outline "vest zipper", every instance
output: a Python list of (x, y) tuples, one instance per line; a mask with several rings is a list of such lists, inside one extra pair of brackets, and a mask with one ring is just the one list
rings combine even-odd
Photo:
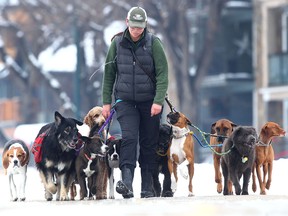
[(133, 56), (133, 98), (135, 102), (135, 68), (136, 62)]

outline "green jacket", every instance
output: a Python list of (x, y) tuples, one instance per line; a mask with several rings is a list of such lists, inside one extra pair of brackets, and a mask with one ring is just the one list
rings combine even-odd
[[(163, 105), (168, 87), (168, 65), (166, 56), (161, 42), (159, 38), (155, 37), (152, 46), (152, 50), (155, 67), (156, 77), (156, 94), (154, 98), (153, 103), (160, 104), (158, 105)], [(102, 85), (102, 100), (103, 104), (112, 104), (112, 97), (114, 85), (116, 78), (117, 73), (116, 58), (116, 44), (114, 39), (112, 42), (108, 51), (106, 58), (104, 73)], [(131, 41), (129, 31), (125, 30), (125, 37), (129, 38)], [(138, 44), (135, 42), (135, 46)]]

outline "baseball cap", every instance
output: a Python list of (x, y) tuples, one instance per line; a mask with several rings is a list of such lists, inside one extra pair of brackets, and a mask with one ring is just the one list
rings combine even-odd
[(128, 23), (129, 27), (133, 27), (144, 28), (146, 27), (147, 20), (147, 16), (146, 12), (143, 8), (139, 7), (132, 7), (129, 11), (127, 15)]

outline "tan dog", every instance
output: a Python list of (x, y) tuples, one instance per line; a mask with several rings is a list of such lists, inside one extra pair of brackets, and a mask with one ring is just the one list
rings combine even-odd
[(177, 168), (179, 164), (180, 173), (186, 180), (189, 175), (189, 181), (188, 190), (189, 188), (188, 197), (193, 196), (193, 190), (192, 181), (194, 174), (194, 143), (192, 135), (188, 126), (192, 124), (186, 117), (185, 115), (179, 112), (170, 112), (167, 116), (168, 122), (172, 125), (172, 129), (173, 137), (168, 152), (168, 166), (171, 176), (171, 188), (173, 193), (175, 193), (177, 186), (178, 177), (177, 176)]
[[(257, 175), (260, 188), (260, 194), (262, 195), (266, 195), (265, 187), (268, 191), (269, 189), (271, 184), (272, 174), (274, 155), (274, 151), (272, 145), (272, 138), (278, 136), (285, 136), (285, 132), (277, 123), (271, 122), (267, 122), (261, 129), (261, 131), (259, 137), (259, 142), (257, 143), (256, 150), (256, 155), (255, 162), (253, 167), (252, 176), (253, 180), (252, 187), (253, 192), (256, 192), (257, 189), (255, 177), (255, 169), (257, 174)], [(266, 175), (268, 171), (268, 179), (266, 182)], [(263, 174), (263, 179), (262, 177), (261, 168), (262, 166)]]
[(93, 128), (93, 126), (97, 124), (98, 125), (103, 125), (105, 121), (105, 119), (102, 114), (102, 107), (98, 106), (96, 106), (89, 110), (89, 111), (84, 118), (84, 123), (88, 125), (91, 128), (89, 129)]
[[(223, 189), (222, 182), (222, 175), (220, 169), (220, 162), (222, 147), (220, 144), (223, 144), (224, 140), (232, 134), (233, 130), (237, 125), (235, 124), (231, 121), (227, 119), (219, 119), (218, 121), (214, 122), (211, 126), (211, 134), (216, 135), (214, 136), (210, 136), (210, 144), (211, 146), (216, 145), (215, 149), (214, 147), (215, 152), (213, 152), (213, 157), (215, 176), (215, 181), (217, 184), (217, 193), (221, 193)], [(232, 184), (229, 180), (228, 186), (229, 190), (232, 194)]]
[(11, 140), (6, 143), (2, 154), (2, 164), (5, 170), (5, 174), (7, 174), (9, 178), (9, 183), (11, 199), (12, 201), (16, 201), (20, 198), (20, 201), (25, 201), (26, 197), (25, 196), (25, 191), (27, 175), (27, 166), (29, 162), (29, 151), (26, 145), (23, 141), (19, 140)]

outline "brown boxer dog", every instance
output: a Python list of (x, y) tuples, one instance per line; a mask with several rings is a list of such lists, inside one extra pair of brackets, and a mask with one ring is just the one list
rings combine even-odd
[[(262, 195), (266, 195), (265, 187), (268, 191), (269, 190), (271, 183), (274, 155), (274, 151), (272, 145), (272, 138), (278, 136), (285, 136), (285, 130), (280, 127), (277, 123), (271, 122), (267, 122), (261, 129), (260, 133), (259, 140), (256, 146), (256, 156), (254, 166), (253, 165), (252, 178), (253, 179), (252, 188), (253, 192), (256, 192), (257, 186), (256, 188), (255, 171), (256, 170), (260, 188), (260, 194)], [(262, 166), (263, 174), (263, 181), (262, 178), (261, 168)], [(268, 171), (268, 179), (266, 182), (266, 175)]]
[(172, 126), (172, 139), (171, 144), (168, 150), (168, 166), (171, 176), (171, 188), (173, 193), (175, 193), (177, 186), (178, 177), (177, 176), (177, 168), (179, 164), (180, 173), (186, 180), (189, 175), (189, 181), (188, 190), (189, 188), (188, 197), (193, 196), (192, 179), (194, 175), (194, 143), (192, 133), (189, 128), (189, 126), (191, 123), (187, 117), (183, 113), (177, 112), (170, 112), (167, 116), (167, 120)]
[[(222, 174), (220, 170), (220, 161), (222, 148), (223, 147), (218, 144), (223, 144), (224, 140), (232, 134), (233, 130), (237, 125), (235, 124), (231, 121), (227, 119), (219, 119), (218, 121), (214, 122), (211, 126), (211, 134), (216, 136), (210, 136), (210, 144), (211, 146), (216, 145), (215, 150), (215, 152), (213, 152), (213, 157), (215, 176), (215, 181), (217, 184), (217, 193), (221, 193), (223, 189), (222, 182)], [(232, 184), (229, 180), (229, 184), (228, 189), (232, 194)]]

